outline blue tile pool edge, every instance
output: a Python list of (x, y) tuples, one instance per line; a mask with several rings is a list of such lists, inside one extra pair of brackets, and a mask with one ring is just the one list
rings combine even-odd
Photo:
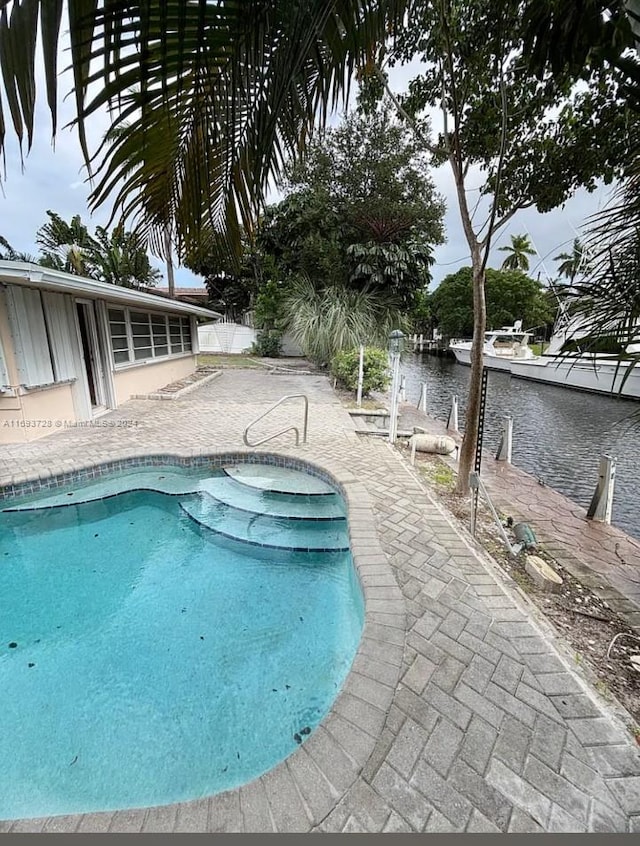
[(343, 493), (336, 481), (331, 475), (321, 468), (293, 457), (286, 457), (277, 453), (229, 452), (227, 453), (206, 453), (188, 456), (167, 453), (131, 456), (96, 464), (88, 462), (64, 473), (46, 472), (36, 477), (28, 477), (0, 487), (0, 502), (13, 500), (45, 491), (52, 491), (59, 487), (81, 483), (100, 478), (115, 471), (158, 466), (193, 467), (205, 467), (220, 468), (229, 463), (269, 464), (303, 471), (319, 478), (335, 488), (337, 492)]
[[(274, 779), (287, 785), (279, 801), (286, 801), (286, 791), (291, 791), (290, 802), (298, 804), (308, 785), (302, 781), (310, 756), (332, 787), (336, 806), (361, 773), (382, 733), (400, 676), (406, 631), (404, 600), (389, 561), (378, 540), (370, 497), (365, 485), (342, 464), (324, 458), (320, 461), (281, 451), (246, 451), (129, 454), (103, 463), (78, 462), (74, 469), (56, 472), (55, 466), (36, 477), (14, 477), (13, 483), (0, 487), (0, 502), (7, 503), (29, 495), (99, 478), (114, 471), (142, 467), (162, 466), (219, 468), (228, 463), (257, 463), (270, 464), (309, 473), (332, 486), (345, 500), (352, 558), (364, 598), (364, 623), (362, 635), (351, 669), (329, 712), (314, 733), (292, 755), (254, 781), (265, 783)], [(346, 743), (331, 735), (331, 724), (337, 719), (343, 720), (363, 707), (376, 709), (380, 714), (376, 736), (362, 733), (359, 740), (343, 750), (353, 763), (332, 782), (336, 746)], [(113, 813), (97, 811), (93, 814), (56, 816), (68, 831), (84, 830), (87, 822)], [(392, 586), (385, 589), (385, 600), (374, 595), (366, 577), (381, 576), (392, 576)], [(254, 783), (250, 782), (240, 788), (209, 797), (214, 804), (219, 797), (229, 797)], [(309, 831), (320, 822), (308, 806)], [(165, 809), (187, 807), (189, 802), (160, 807)], [(389, 668), (394, 672), (394, 684), (389, 684)], [(154, 809), (139, 809), (151, 815)], [(351, 721), (358, 725), (355, 715)], [(296, 756), (301, 766), (296, 766)]]

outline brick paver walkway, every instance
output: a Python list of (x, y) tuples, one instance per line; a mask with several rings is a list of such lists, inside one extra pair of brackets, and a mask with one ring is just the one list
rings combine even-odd
[[(531, 524), (538, 539), (544, 543), (544, 548), (586, 585), (602, 598), (635, 629), (640, 633), (640, 542), (615, 526), (586, 519), (586, 510), (518, 468), (503, 461), (496, 461), (493, 455), (484, 453), (481, 476), (494, 504), (517, 521), (523, 520)], [(424, 416), (411, 405), (402, 405), (401, 423), (404, 429), (419, 425), (439, 435), (446, 431), (444, 423)]]
[[(160, 808), (0, 823), (0, 830), (25, 831), (569, 831), (640, 831), (640, 752), (624, 723), (624, 716), (602, 701), (577, 671), (549, 629), (491, 561), (477, 555), (399, 453), (379, 438), (359, 439), (324, 377), (233, 371), (176, 402), (133, 401), (108, 416), (104, 422), (135, 421), (139, 426), (66, 430), (34, 444), (0, 448), (0, 485), (89, 463), (150, 451), (186, 453), (240, 448), (243, 426), (283, 394), (308, 393), (311, 405), (309, 443), (295, 450), (288, 435), (270, 445), (270, 450), (345, 469), (362, 485), (362, 502), (353, 510), (352, 542), (381, 545), (389, 561), (367, 569), (367, 618), (365, 636), (347, 687), (327, 719), (288, 761), (245, 787), (212, 798)], [(292, 411), (281, 410), (271, 426), (282, 426), (292, 418)]]

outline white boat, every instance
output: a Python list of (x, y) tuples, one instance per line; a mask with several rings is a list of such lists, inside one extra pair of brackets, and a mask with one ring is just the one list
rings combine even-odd
[[(575, 336), (575, 329), (568, 328), (556, 330), (552, 336), (549, 346), (542, 356), (537, 356), (527, 361), (512, 360), (510, 364), (511, 376), (580, 390), (604, 394), (613, 394), (632, 399), (640, 400), (640, 364), (632, 367), (630, 361), (620, 362), (610, 354), (581, 353), (562, 355), (561, 351), (566, 341)], [(640, 344), (634, 344), (626, 348), (628, 353), (640, 354)]]
[[(485, 332), (485, 338), (483, 351), (484, 365), (489, 369), (510, 372), (511, 362), (525, 362), (534, 360), (537, 358), (528, 344), (532, 333), (522, 330), (522, 321), (516, 321), (513, 326)], [(470, 366), (472, 341), (455, 341), (450, 343), (449, 348), (454, 354), (459, 363)]]

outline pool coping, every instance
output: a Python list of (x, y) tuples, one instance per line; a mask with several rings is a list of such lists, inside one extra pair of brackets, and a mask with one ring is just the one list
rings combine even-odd
[(302, 457), (286, 450), (256, 449), (241, 450), (195, 450), (164, 452), (153, 450), (129, 450), (108, 462), (73, 461), (35, 476), (26, 474), (12, 477), (10, 484), (0, 487), (0, 504), (42, 491), (95, 479), (116, 470), (163, 465), (219, 467), (229, 463), (267, 463), (308, 472), (331, 484), (345, 499), (351, 553), (364, 597), (364, 622), (361, 640), (345, 682), (324, 719), (298, 749), (263, 775), (237, 788), (195, 800), (141, 808), (0, 821), (0, 831), (41, 830), (58, 832), (124, 830), (113, 826), (115, 817), (126, 827), (161, 831), (168, 815), (175, 817), (174, 831), (221, 831), (216, 824), (216, 809), (224, 820), (231, 804), (241, 810), (246, 831), (266, 832), (275, 830), (271, 808), (278, 808), (278, 818), (291, 821), (280, 831), (308, 831), (320, 824), (355, 782), (363, 770), (382, 733), (401, 673), (406, 631), (405, 602), (390, 563), (378, 540), (372, 502), (366, 486), (339, 461)]

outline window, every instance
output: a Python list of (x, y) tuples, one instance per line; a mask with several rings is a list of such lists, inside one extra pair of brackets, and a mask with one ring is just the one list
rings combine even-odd
[(153, 350), (151, 338), (150, 318), (148, 314), (136, 312), (130, 312), (130, 321), (133, 344), (134, 358), (137, 360), (145, 359), (153, 357)]
[(129, 342), (128, 338), (126, 314), (125, 310), (115, 309), (109, 308), (108, 315), (111, 341), (113, 352), (114, 364), (120, 364), (130, 361), (129, 350)]
[(183, 345), (183, 351), (192, 351), (191, 332), (190, 319), (186, 317), (180, 317), (181, 322)]
[(179, 353), (183, 351), (181, 329), (181, 318), (177, 317), (169, 318), (169, 326), (171, 349), (172, 353)]
[(167, 322), (165, 316), (151, 315), (151, 322), (152, 338), (155, 356), (163, 356), (169, 354), (168, 341)]
[(190, 318), (173, 315), (167, 316), (162, 314), (133, 311), (129, 309), (109, 308), (109, 323), (114, 362), (116, 365), (174, 355), (179, 355), (192, 350)]

